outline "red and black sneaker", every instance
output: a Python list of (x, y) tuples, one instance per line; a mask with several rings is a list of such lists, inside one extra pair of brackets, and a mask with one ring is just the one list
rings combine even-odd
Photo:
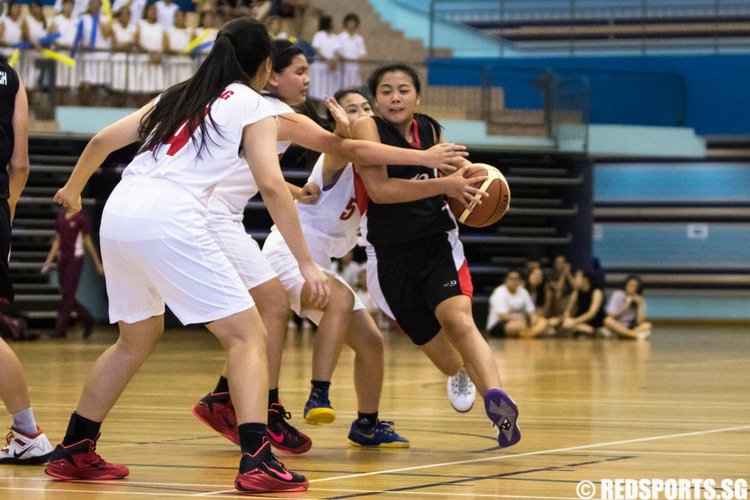
[(228, 392), (218, 393), (213, 392), (203, 397), (197, 404), (193, 405), (192, 410), (193, 414), (202, 421), (238, 446), (240, 444), (239, 435), (235, 411), (230, 396)]
[(263, 492), (275, 492), (304, 491), (308, 489), (309, 483), (304, 476), (287, 470), (283, 464), (277, 460), (271, 451), (269, 440), (264, 440), (263, 446), (253, 455), (246, 453), (242, 455), (239, 472), (235, 480), (235, 488), (240, 491)]
[(129, 473), (128, 466), (108, 463), (95, 452), (96, 443), (90, 439), (85, 439), (67, 447), (59, 444), (52, 453), (45, 471), (49, 475), (62, 480), (101, 480), (120, 479), (126, 477)]
[(306, 435), (298, 430), (285, 420), (291, 418), (291, 414), (285, 410), (283, 406), (279, 403), (273, 403), (268, 411), (267, 437), (272, 446), (283, 452), (294, 454), (300, 454), (309, 450), (312, 445), (312, 440)]

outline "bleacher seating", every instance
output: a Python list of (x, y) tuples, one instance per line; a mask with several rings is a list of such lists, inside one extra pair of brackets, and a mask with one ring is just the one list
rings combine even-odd
[[(750, 197), (730, 195), (750, 176), (750, 145), (744, 140), (727, 140), (713, 139), (708, 143), (707, 158), (698, 160), (676, 159), (659, 161), (666, 168), (683, 169), (673, 174), (674, 190), (659, 182), (660, 176), (657, 172), (639, 182), (654, 184), (654, 191), (631, 199), (597, 199), (594, 208), (594, 221), (606, 240), (607, 235), (614, 239), (601, 245), (603, 266), (606, 273), (608, 287), (617, 288), (628, 274), (639, 274), (648, 288), (678, 291), (709, 290), (720, 293), (750, 291), (750, 267), (742, 254), (747, 255), (747, 225), (750, 220)], [(623, 166), (632, 165), (633, 175), (641, 176), (647, 167), (635, 169), (645, 162), (637, 159), (619, 159), (617, 165)], [(695, 187), (675, 200), (674, 191), (689, 186)], [(691, 177), (684, 169), (692, 167), (695, 171)], [(611, 160), (600, 158), (596, 163), (605, 164)], [(640, 242), (630, 238), (632, 234), (640, 235)], [(639, 190), (639, 185), (630, 185), (631, 190)], [(646, 160), (645, 164), (654, 164), (653, 160)]]
[(677, 45), (699, 42), (711, 45), (750, 46), (750, 4), (733, 0), (682, 0), (677, 2), (664, 0), (585, 1), (551, 0), (530, 3), (516, 0), (473, 0), (469, 9), (465, 2), (439, 0), (434, 2), (436, 17), (462, 23), (488, 35), (514, 43), (514, 49), (543, 50), (562, 44), (572, 44), (583, 49), (614, 49), (618, 47), (632, 47), (635, 42), (655, 47), (666, 43)]

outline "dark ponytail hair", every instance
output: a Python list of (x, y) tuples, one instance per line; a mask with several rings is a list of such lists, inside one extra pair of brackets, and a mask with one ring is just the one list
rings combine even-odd
[(252, 78), (272, 53), (271, 41), (264, 26), (260, 22), (247, 18), (241, 18), (227, 22), (219, 32), (210, 52), (193, 77), (171, 87), (164, 92), (150, 112), (145, 115), (141, 121), (140, 136), (145, 142), (140, 151), (156, 150), (158, 146), (170, 140), (182, 124), (187, 123), (188, 131), (192, 141), (196, 144), (198, 139), (192, 134), (198, 129), (202, 130), (200, 142), (197, 146), (199, 156), (209, 138), (206, 123), (207, 119), (215, 129), (216, 125), (210, 113), (210, 104), (220, 97), (227, 85), (237, 81), (249, 86)]

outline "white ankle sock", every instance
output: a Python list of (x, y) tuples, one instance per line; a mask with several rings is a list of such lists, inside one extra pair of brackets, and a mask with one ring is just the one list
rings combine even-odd
[(17, 429), (29, 435), (37, 434), (37, 425), (34, 417), (32, 408), (30, 407), (26, 409), (11, 415), (13, 422), (13, 426)]

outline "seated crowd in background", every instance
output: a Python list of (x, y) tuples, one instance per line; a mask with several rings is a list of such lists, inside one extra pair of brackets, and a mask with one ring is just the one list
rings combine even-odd
[[(345, 16), (343, 32), (333, 33), (330, 17), (309, 8), (309, 0), (203, 0), (188, 4), (197, 10), (187, 17), (180, 4), (170, 0), (112, 0), (110, 13), (103, 12), (102, 0), (57, 0), (54, 7), (55, 14), (47, 19), (41, 0), (31, 0), (26, 14), (21, 3), (10, 0), (0, 20), (0, 53), (9, 60), (18, 49), (16, 65), (33, 105), (35, 90), (47, 91), (52, 84), (56, 90), (56, 102), (60, 105), (88, 105), (139, 106), (170, 86), (191, 77), (203, 55), (208, 53), (221, 25), (232, 18), (249, 16), (264, 22), (273, 38), (291, 38), (305, 50), (315, 72), (318, 63), (326, 68), (312, 79), (311, 97), (320, 99), (342, 86), (360, 86), (358, 59), (365, 55), (364, 41), (357, 33), (359, 19), (354, 13)], [(309, 44), (301, 37), (305, 20), (317, 14), (328, 27), (325, 39), (318, 33)], [(51, 57), (44, 49), (54, 51), (55, 82), (50, 82), (49, 71), (41, 69), (37, 61)]]
[(622, 289), (615, 291), (607, 304), (603, 286), (603, 276), (599, 273), (580, 270), (572, 272), (570, 265), (563, 256), (557, 256), (553, 262), (552, 268), (546, 271), (542, 269), (538, 261), (529, 260), (524, 270), (512, 270), (507, 274), (503, 284), (496, 288), (490, 296), (487, 329), (489, 335), (497, 337), (582, 336), (596, 336), (609, 337), (614, 335), (622, 338), (643, 339), (651, 335), (651, 324), (645, 321), (646, 308), (642, 293), (643, 285), (638, 276), (629, 276)]

